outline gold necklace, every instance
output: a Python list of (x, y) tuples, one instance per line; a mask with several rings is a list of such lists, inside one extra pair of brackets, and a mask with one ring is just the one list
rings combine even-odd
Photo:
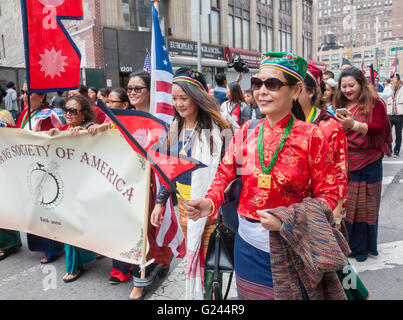
[(186, 147), (191, 140), (191, 139), (196, 128), (196, 125), (193, 129), (191, 133), (187, 139), (185, 143), (185, 135), (186, 127), (184, 124), (183, 135), (182, 142), (183, 140), (183, 142), (181, 150), (179, 154), (183, 155), (187, 157)]

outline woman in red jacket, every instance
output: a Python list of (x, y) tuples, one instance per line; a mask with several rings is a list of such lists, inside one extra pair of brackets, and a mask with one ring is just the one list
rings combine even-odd
[(336, 117), (344, 127), (348, 145), (348, 160), (349, 180), (348, 185), (346, 225), (348, 232), (350, 248), (357, 261), (365, 261), (369, 254), (378, 256), (377, 245), (378, 222), (382, 184), (382, 160), (385, 154), (390, 156), (391, 129), (383, 101), (378, 98), (359, 68), (351, 67), (342, 71), (339, 80), (339, 88), (335, 96), (333, 105), (336, 112)]

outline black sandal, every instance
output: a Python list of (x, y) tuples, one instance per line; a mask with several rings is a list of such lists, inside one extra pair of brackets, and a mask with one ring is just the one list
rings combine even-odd
[(14, 246), (10, 248), (6, 249), (0, 250), (0, 253), (2, 253), (4, 254), (0, 256), (0, 261), (3, 260), (9, 256), (17, 252), (18, 250), (21, 246), (21, 245), (17, 246)]
[(76, 276), (73, 276), (75, 277), (68, 279), (64, 279), (63, 277), (63, 281), (66, 283), (74, 282), (75, 281), (80, 278), (83, 273), (84, 273), (84, 269), (81, 267), (80, 266), (77, 270)]

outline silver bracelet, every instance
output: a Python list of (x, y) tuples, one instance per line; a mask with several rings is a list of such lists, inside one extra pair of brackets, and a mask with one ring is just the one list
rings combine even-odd
[(354, 124), (352, 128), (350, 129), (354, 131), (359, 131), (360, 127), (360, 122), (356, 121), (354, 121)]

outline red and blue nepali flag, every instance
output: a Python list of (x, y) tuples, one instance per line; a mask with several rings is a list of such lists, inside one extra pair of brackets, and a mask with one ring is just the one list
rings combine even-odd
[(241, 104), (237, 104), (230, 112), (229, 114), (238, 125), (240, 125), (241, 117)]
[(99, 106), (114, 123), (131, 147), (148, 161), (162, 184), (168, 189), (175, 191), (177, 190), (173, 183), (180, 175), (186, 172), (205, 166), (194, 159), (188, 158), (182, 155), (174, 156), (167, 154), (166, 150), (162, 149), (160, 142), (164, 140), (168, 132), (168, 128), (165, 122), (158, 119), (149, 113), (135, 110), (109, 109), (102, 103), (99, 103)]
[(63, 20), (83, 20), (83, 11), (82, 0), (21, 0), (24, 40), (26, 71), (27, 88), (29, 93), (34, 92), (40, 92), (63, 91), (74, 89), (79, 86), (80, 76), (81, 55), (77, 47), (61, 22)]

